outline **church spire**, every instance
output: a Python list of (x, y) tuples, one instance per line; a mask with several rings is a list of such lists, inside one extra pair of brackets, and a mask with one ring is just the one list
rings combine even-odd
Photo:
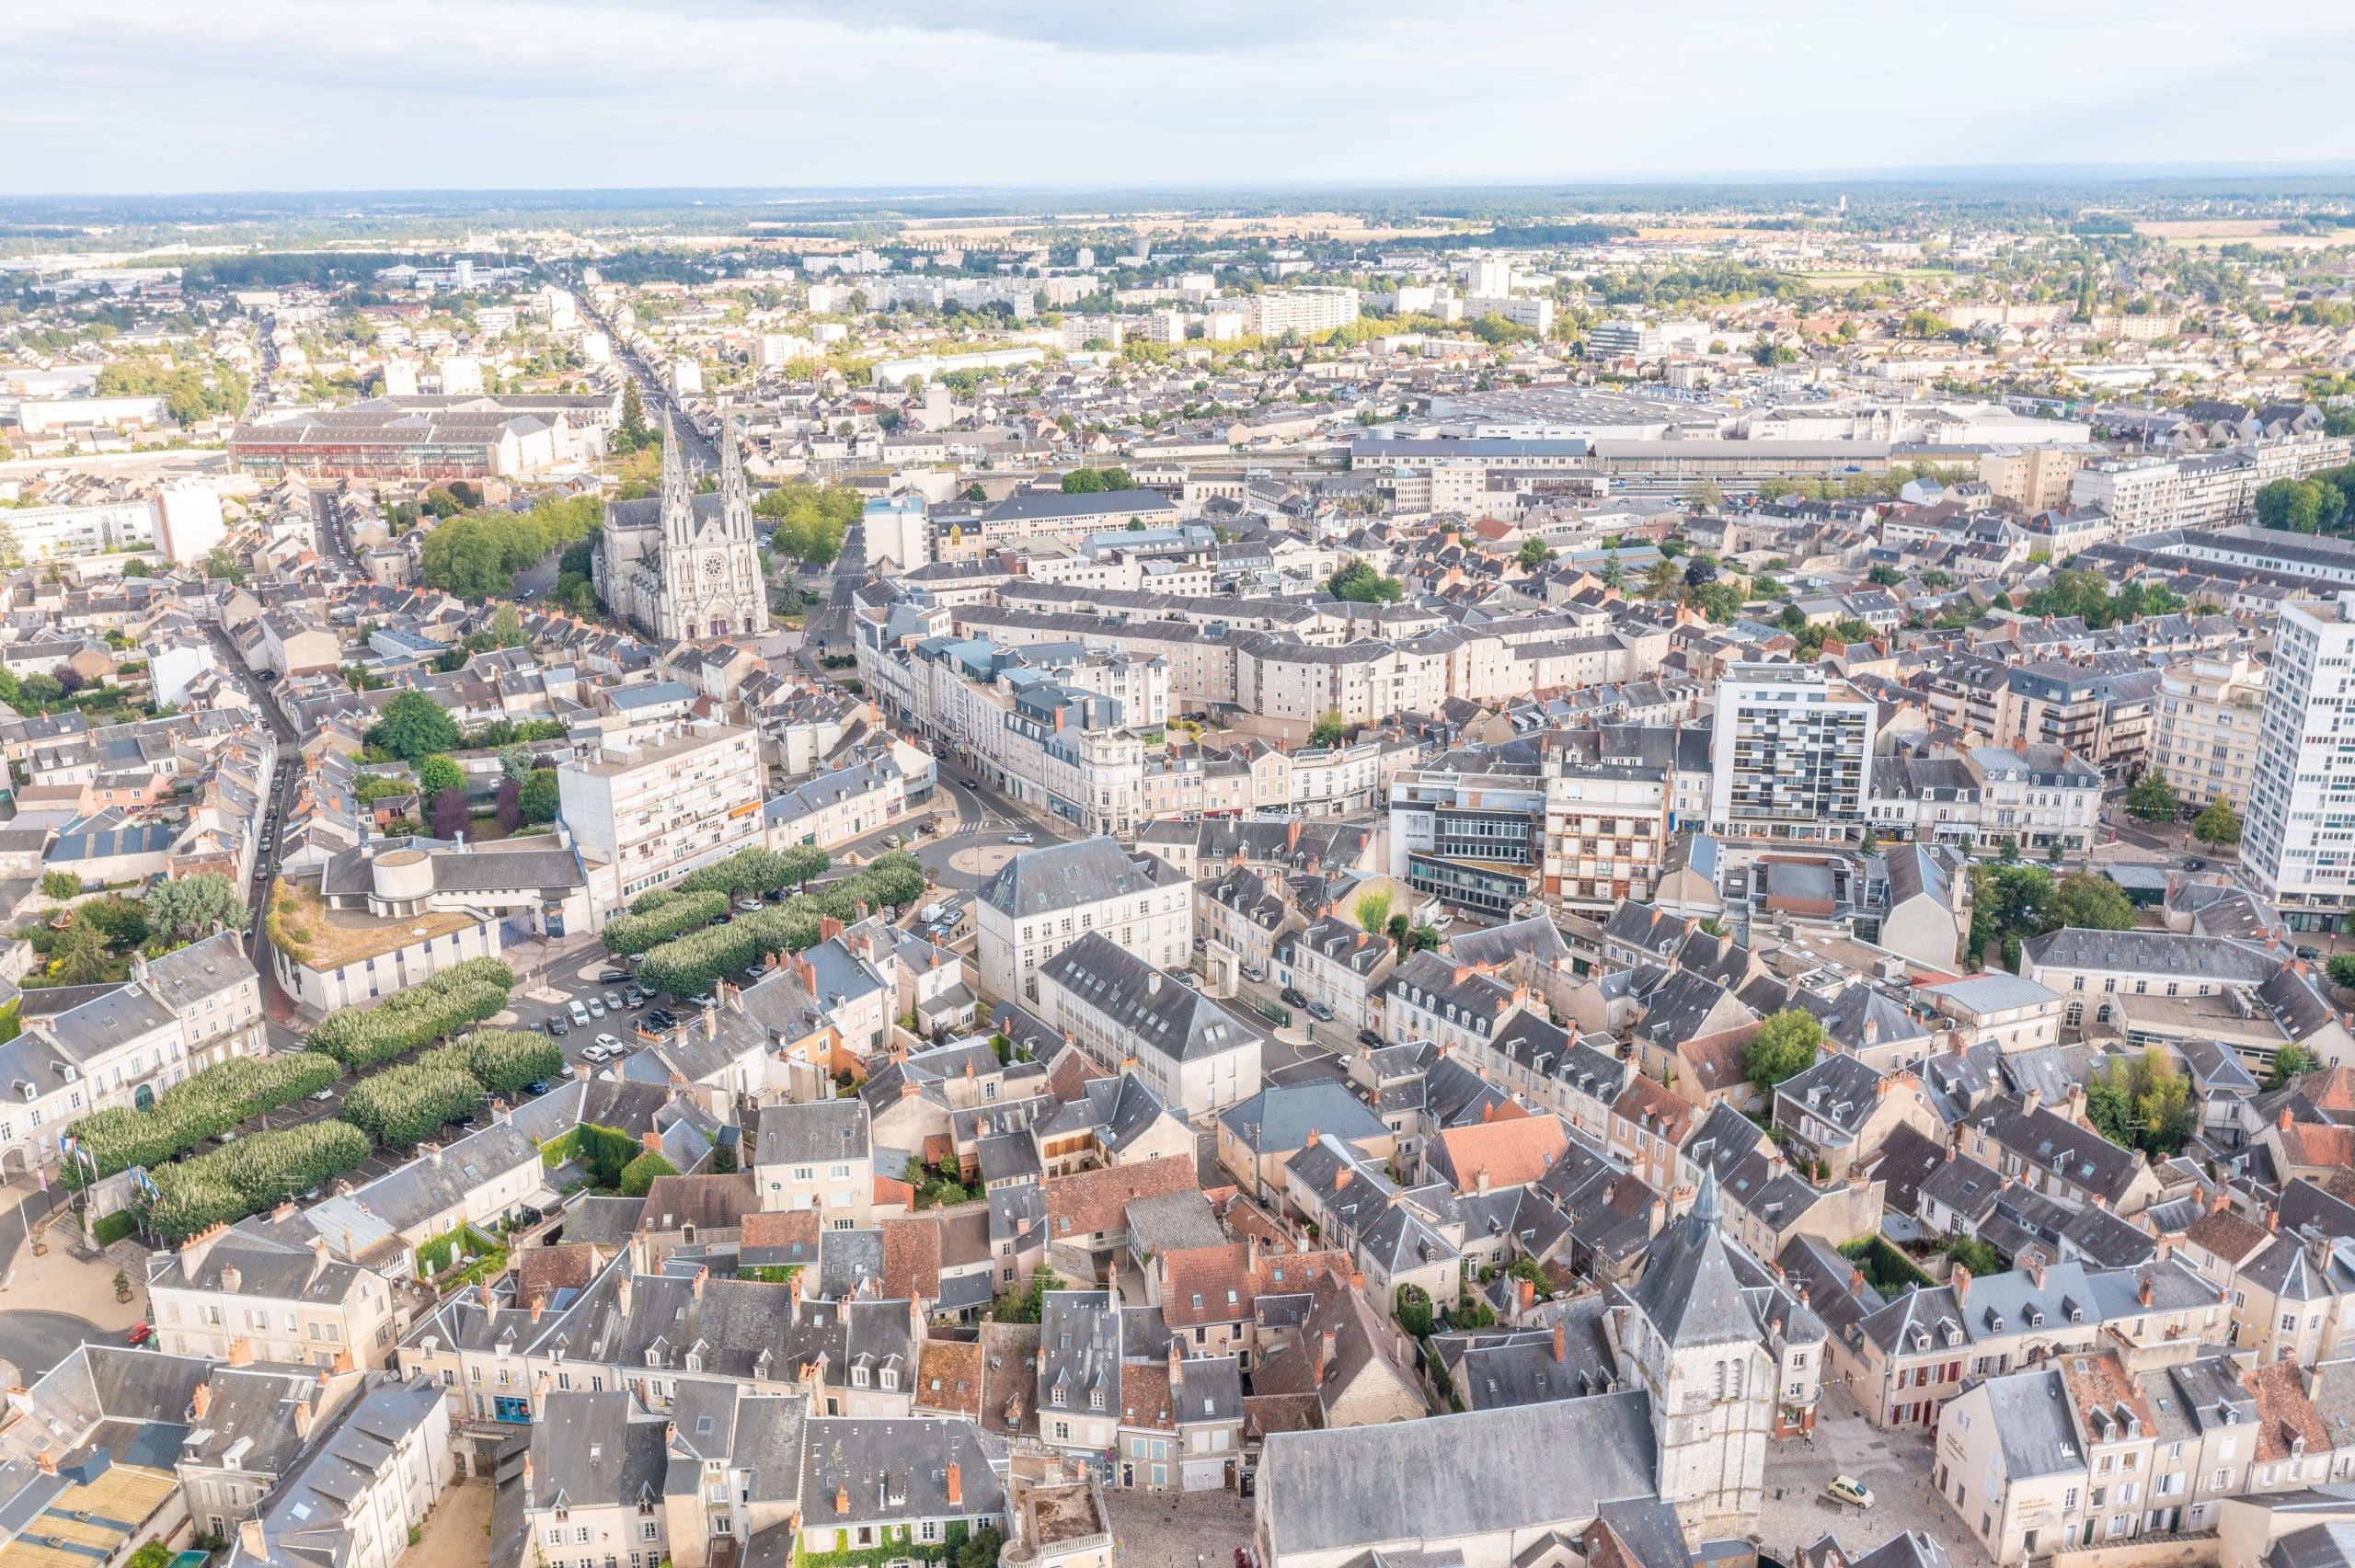
[(692, 496), (678, 430), (667, 403), (663, 417), (662, 463), (661, 490), (661, 521), (664, 537), (684, 543), (691, 532)]
[(1714, 1224), (1719, 1220), (1718, 1188), (1713, 1167), (1704, 1167), (1690, 1213), (1691, 1219), (1704, 1223)]
[(751, 538), (752, 533), (750, 498), (739, 448), (737, 427), (732, 415), (722, 414), (720, 438), (718, 443), (720, 464), (719, 489), (722, 505), (722, 515), (728, 533), (733, 537)]

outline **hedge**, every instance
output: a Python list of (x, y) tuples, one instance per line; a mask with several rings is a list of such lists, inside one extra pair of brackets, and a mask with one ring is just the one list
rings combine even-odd
[(904, 851), (882, 854), (867, 869), (813, 893), (794, 896), (778, 906), (661, 944), (646, 952), (638, 970), (641, 985), (684, 996), (706, 993), (718, 979), (778, 953), (797, 952), (818, 943), (821, 919), (828, 916), (847, 921), (856, 919), (861, 906), (869, 913), (919, 898), (929, 882), (919, 862)]
[(677, 1169), (662, 1153), (649, 1149), (636, 1157), (622, 1171), (616, 1189), (622, 1196), (645, 1196), (653, 1180), (661, 1176), (680, 1174)]
[(419, 1277), (430, 1280), (453, 1266), (461, 1256), (471, 1259), (486, 1257), (493, 1253), (504, 1254), (504, 1249), (498, 1241), (469, 1225), (463, 1223), (420, 1245), (416, 1253)]
[(131, 1210), (125, 1209), (101, 1218), (92, 1224), (92, 1233), (95, 1240), (102, 1247), (131, 1237), (135, 1228), (135, 1216)]
[(584, 1122), (541, 1145), (544, 1166), (552, 1172), (569, 1161), (578, 1159), (587, 1170), (592, 1185), (609, 1190), (617, 1186), (626, 1167), (644, 1150), (637, 1139), (618, 1129)]
[[(81, 1117), (69, 1130), (96, 1162), (97, 1175), (103, 1177), (137, 1165), (155, 1167), (178, 1152), (236, 1127), (254, 1116), (291, 1103), (334, 1082), (344, 1070), (331, 1056), (307, 1052), (270, 1058), (233, 1057), (164, 1090), (147, 1112), (119, 1105)], [(90, 1173), (79, 1160), (67, 1162), (62, 1173), (69, 1187), (78, 1187)]]
[(408, 1149), (431, 1137), (452, 1120), (480, 1106), (486, 1097), (484, 1088), (469, 1073), (451, 1068), (417, 1063), (385, 1070), (361, 1082), (345, 1097), (341, 1118), (387, 1148)]
[(149, 1202), (147, 1228), (167, 1242), (177, 1242), (215, 1223), (230, 1223), (273, 1206), (363, 1162), (372, 1151), (367, 1134), (340, 1121), (324, 1121), (293, 1128), (252, 1134), (215, 1152), (192, 1161), (165, 1164), (151, 1173), (160, 1195)]
[(653, 910), (615, 917), (608, 921), (602, 937), (608, 951), (620, 956), (634, 956), (682, 933), (709, 924), (729, 911), (729, 896), (724, 891), (704, 891), (675, 896)]
[(488, 1017), (503, 1009), (515, 981), (513, 970), (497, 957), (468, 959), (371, 1007), (345, 1007), (329, 1013), (310, 1035), (309, 1046), (350, 1066), (385, 1060), (421, 1047), (465, 1025)]
[(528, 1085), (565, 1074), (567, 1067), (561, 1047), (546, 1036), (534, 1031), (477, 1030), (456, 1037), (450, 1045), (421, 1054), (418, 1065), (465, 1071), (489, 1093), (510, 1097)]

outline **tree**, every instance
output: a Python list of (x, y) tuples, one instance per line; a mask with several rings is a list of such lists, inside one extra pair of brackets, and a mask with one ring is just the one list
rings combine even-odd
[(2355, 989), (2355, 954), (2340, 954), (2330, 956), (2326, 964), (2326, 972), (2332, 984), (2346, 989)]
[(661, 1152), (650, 1150), (632, 1160), (623, 1170), (617, 1190), (620, 1196), (626, 1197), (645, 1196), (656, 1177), (679, 1174), (676, 1169)]
[(1652, 566), (1646, 574), (1642, 589), (1643, 597), (1656, 601), (1681, 598), (1683, 589), (1683, 574), (1671, 560), (1662, 559)]
[(40, 880), (40, 890), (46, 897), (61, 902), (72, 899), (81, 893), (84, 886), (83, 879), (76, 874), (62, 871), (51, 871), (43, 874)]
[(1687, 486), (1683, 494), (1683, 504), (1691, 510), (1716, 511), (1725, 504), (1725, 498), (1722, 489), (1715, 481), (1704, 478), (1696, 480)]
[(2047, 931), (2066, 928), (2122, 931), (2132, 929), (2136, 923), (2132, 905), (2118, 884), (2093, 872), (2080, 872), (2062, 878), (2056, 887), (2045, 919)]
[(523, 647), (528, 640), (517, 606), (511, 602), (501, 602), (493, 612), (489, 627), (490, 635), (497, 647), (503, 649)]
[(1396, 949), (1399, 956), (1403, 958), (1407, 955), (1411, 921), (1407, 913), (1394, 913), (1386, 923), (1385, 930)]
[(1750, 1042), (1745, 1058), (1745, 1073), (1763, 1092), (1771, 1092), (1775, 1085), (1811, 1067), (1825, 1036), (1821, 1025), (1812, 1014), (1799, 1008), (1784, 1009), (1764, 1021)]
[(414, 764), (433, 754), (460, 748), (461, 731), (450, 715), (423, 692), (403, 692), (392, 698), (379, 713), (377, 722), (365, 732), (366, 742)]
[(619, 427), (613, 446), (615, 453), (627, 455), (649, 447), (659, 446), (660, 438), (648, 423), (638, 386), (633, 378), (626, 378)]
[(1003, 1323), (1038, 1323), (1042, 1314), (1044, 1295), (1050, 1291), (1063, 1288), (1063, 1281), (1050, 1269), (1042, 1266), (1035, 1270), (1027, 1287), (1010, 1289), (994, 1299), (990, 1314), (993, 1321)]
[(1541, 538), (1532, 537), (1523, 542), (1516, 558), (1520, 566), (1525, 570), (1534, 572), (1551, 563), (1554, 557), (1552, 549)]
[(450, 789), (464, 790), (466, 783), (464, 772), (447, 757), (437, 753), (423, 759), (417, 767), (420, 792), (430, 798)]
[(2192, 826), (2193, 836), (2212, 847), (2222, 848), (2238, 844), (2242, 833), (2242, 822), (2226, 799), (2219, 795), (2195, 819)]
[(1338, 708), (1326, 710), (1316, 720), (1310, 736), (1310, 744), (1314, 747), (1331, 747), (1340, 745), (1346, 734), (1346, 725), (1342, 715)]
[(2125, 798), (2126, 808), (2133, 815), (2144, 820), (2154, 821), (2174, 819), (2180, 808), (2180, 802), (2173, 787), (2164, 773), (2154, 770), (2145, 773), (2130, 790)]
[(116, 895), (109, 896), (86, 905), (76, 911), (75, 920), (90, 920), (105, 934), (111, 948), (121, 950), (140, 945), (149, 938), (150, 929), (146, 912), (139, 901)]
[(813, 845), (789, 845), (777, 853), (780, 868), (786, 880), (805, 892), (810, 880), (824, 874), (831, 866), (831, 858), (827, 851)]
[(470, 819), (465, 795), (462, 789), (443, 789), (431, 796), (430, 821), (432, 834), (439, 839), (454, 841), (466, 830)]
[(498, 754), (500, 766), (505, 778), (519, 784), (529, 776), (536, 765), (534, 756), (528, 745), (511, 744), (500, 748)]
[(2278, 1089), (2302, 1074), (2320, 1070), (2326, 1065), (2321, 1058), (2303, 1047), (2292, 1043), (2279, 1047), (2275, 1054), (2266, 1086), (2268, 1090)]
[(1003, 1552), (1005, 1543), (1002, 1532), (995, 1526), (983, 1526), (957, 1549), (954, 1555), (954, 1568), (995, 1568)]
[(547, 824), (556, 820), (560, 806), (560, 795), (557, 772), (552, 769), (540, 769), (532, 773), (520, 788), (519, 802), (524, 822), (534, 825)]
[(213, 547), (207, 556), (206, 574), (209, 578), (224, 579), (241, 586), (247, 581), (246, 569), (235, 555), (224, 547)]
[(1387, 890), (1374, 889), (1362, 893), (1356, 901), (1355, 911), (1360, 927), (1366, 932), (1379, 934), (1385, 933), (1391, 918), (1392, 896)]
[(106, 935), (97, 921), (77, 914), (60, 934), (50, 954), (52, 972), (62, 985), (95, 984), (111, 978), (111, 958)]
[(2284, 478), (2269, 483), (2257, 490), (2254, 500), (2257, 518), (2261, 526), (2311, 534), (2327, 530), (2339, 521), (2347, 507), (2346, 498), (2331, 484), (2320, 478)]
[(1404, 585), (1399, 579), (1379, 574), (1366, 560), (1352, 560), (1336, 572), (1327, 585), (1336, 598), (1346, 601), (1396, 603), (1404, 598)]
[(186, 941), (193, 941), (215, 928), (242, 931), (248, 921), (248, 910), (229, 876), (219, 872), (202, 872), (170, 879), (151, 889), (145, 898), (147, 921), (155, 931)]
[(504, 831), (511, 834), (523, 825), (523, 816), (521, 799), (522, 786), (513, 777), (503, 777), (497, 786), (495, 800), (496, 818)]

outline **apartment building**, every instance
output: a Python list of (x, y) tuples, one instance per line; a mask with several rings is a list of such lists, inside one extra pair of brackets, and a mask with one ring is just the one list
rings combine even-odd
[[(759, 1112), (753, 1177), (763, 1210), (815, 1210), (828, 1228), (836, 1230), (868, 1228), (872, 1219), (876, 1173), (867, 1108), (864, 1101), (855, 1098), (765, 1105)], [(896, 1179), (900, 1170), (886, 1173)]]
[(2355, 732), (2355, 593), (2342, 593), (2333, 599), (2288, 601), (2280, 609), (2274, 657), (2260, 713), (2260, 738), (2241, 852), (2243, 868), (2259, 892), (2295, 931), (2343, 931), (2355, 902), (2355, 749), (2346, 742)]
[(1412, 768), (1396, 773), (1390, 784), (1390, 875), (1420, 894), (1491, 916), (1506, 916), (1540, 888), (1549, 783), (1534, 766), (1511, 771), (1464, 772)]
[(1980, 455), (1978, 475), (1994, 495), (2016, 502), (2024, 513), (2033, 516), (2067, 506), (2071, 481), (2088, 458), (2085, 448), (2065, 445), (2001, 446)]
[(764, 842), (763, 802), (766, 793), (758, 731), (699, 721), (645, 742), (607, 740), (591, 759), (566, 762), (557, 769), (561, 814), (589, 875), (591, 915), (598, 924), (646, 891), (668, 886), (691, 871)]
[[(1056, 657), (1034, 665), (1026, 648), (1001, 648), (986, 638), (926, 637), (903, 649), (868, 646), (863, 631), (858, 658), (879, 697), (896, 692), (903, 717), (922, 733), (949, 746), (962, 766), (1013, 798), (1059, 816), (1091, 832), (1127, 831), (1143, 819), (1143, 749), (1130, 725), (1144, 723), (1136, 715), (1166, 706), (1166, 672), (1100, 656)], [(1131, 690), (1128, 698), (1106, 692)]]
[(1312, 1001), (1330, 1009), (1336, 1027), (1353, 1033), (1368, 1029), (1378, 1022), (1382, 990), (1396, 967), (1396, 947), (1384, 933), (1368, 933), (1338, 916), (1329, 914), (1318, 919), (1280, 946), (1275, 954), (1279, 982), (1297, 989)]
[[(0, 1044), (0, 1081), (7, 1091), (0, 1102), (0, 1172), (12, 1178), (56, 1165), (62, 1139), (75, 1121), (94, 1111), (121, 1106), (144, 1110), (158, 1093), (194, 1072), (185, 1023), (146, 981), (134, 979), (131, 983), (33, 1024), (12, 1040)], [(208, 1048), (219, 1049), (223, 1039), (241, 1039), (258, 1024), (243, 1019), (231, 1035), (206, 1033)]]
[(2331, 1463), (2327, 1443), (2310, 1452), (2299, 1422), (2285, 1417), (2265, 1375), (2245, 1375), (2225, 1356), (2192, 1355), (2146, 1368), (2140, 1357), (2109, 1348), (2057, 1356), (2040, 1367), (1986, 1379), (1965, 1389), (1940, 1415), (1932, 1480), (1942, 1497), (1998, 1564), (2014, 1564), (2062, 1551), (2214, 1528), (2223, 1497), (2326, 1480)]
[(1812, 667), (1737, 663), (1720, 679), (1716, 705), (1709, 822), (1711, 831), (1735, 837), (1783, 839), (1841, 839), (1862, 828), (1870, 790), (1877, 705), (1852, 686)]
[(371, 1269), (335, 1259), (323, 1235), (304, 1245), (281, 1238), (258, 1220), (247, 1219), (236, 1226), (215, 1225), (183, 1242), (178, 1251), (151, 1253), (146, 1265), (151, 1318), (160, 1347), (176, 1354), (211, 1356), (242, 1364), (249, 1360), (372, 1369), (383, 1366), (393, 1353), (395, 1305), (385, 1280)]
[(1101, 933), (1125, 950), (1156, 967), (1184, 967), (1190, 960), (1194, 931), (1193, 887), (1182, 874), (1151, 854), (1131, 854), (1110, 837), (1042, 846), (1012, 859), (994, 875), (975, 898), (976, 951), (982, 990), (996, 999), (1037, 1000), (1036, 974), (1047, 960), (1089, 933)]
[(2116, 520), (2121, 536), (2128, 537), (2177, 527), (2182, 486), (2178, 464), (2167, 459), (2110, 459), (2089, 464), (2072, 475), (2068, 495), (2070, 506), (2098, 509)]
[(1992, 853), (2005, 849), (2042, 853), (2056, 844), (2070, 852), (2088, 848), (2097, 828), (2104, 775), (2064, 746), (2022, 740), (2008, 748), (1924, 746), (1877, 758), (1867, 814), (1878, 835), (1952, 845), (1968, 853)]
[(1708, 730), (1611, 725), (1587, 731), (1551, 731), (1542, 768), (1545, 777), (1542, 855), (1542, 891), (1565, 909), (1603, 916), (1623, 900), (1648, 901), (1652, 898), (1681, 816), (1676, 806), (1697, 784), (1704, 795), (1712, 774)]
[(1348, 727), (1377, 724), (1404, 712), (1436, 712), (1449, 695), (1449, 650), (1439, 638), (1424, 643), (1370, 638), (1331, 646), (1306, 644), (1263, 633), (1240, 633), (1232, 639), (1236, 652), (1236, 700), (1248, 712), (1288, 726), (1287, 738), (1303, 740), (1319, 719), (1337, 713)]
[(1305, 286), (1289, 290), (1266, 292), (1250, 297), (1244, 314), (1253, 335), (1272, 340), (1290, 333), (1306, 336), (1331, 330), (1359, 318), (1361, 304), (1359, 291), (1348, 286)]
[(2257, 752), (2267, 670), (2243, 654), (2223, 657), (2194, 657), (2171, 665), (2163, 672), (2154, 709), (2148, 761), (2184, 801), (2200, 807), (2222, 798), (2237, 813), (2246, 814)]
[(1097, 931), (1084, 935), (1042, 965), (1036, 976), (1040, 1016), (1050, 1027), (1064, 1031), (1095, 1062), (1111, 1071), (1133, 1071), (1174, 1110), (1197, 1122), (1259, 1093), (1264, 1037), (1259, 1029)]

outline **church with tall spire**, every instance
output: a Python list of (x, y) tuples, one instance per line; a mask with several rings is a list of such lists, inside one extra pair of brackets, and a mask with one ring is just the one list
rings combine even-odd
[(658, 497), (608, 501), (592, 560), (593, 585), (605, 606), (653, 637), (666, 641), (702, 641), (758, 635), (771, 624), (748, 490), (733, 419), (725, 420), (718, 442), (717, 489), (701, 493), (682, 451), (676, 429), (666, 417), (661, 487)]
[(1766, 1452), (1782, 1400), (1803, 1398), (1812, 1409), (1811, 1386), (1820, 1379), (1824, 1333), (1821, 1323), (1722, 1230), (1716, 1173), (1705, 1167), (1688, 1212), (1668, 1222), (1647, 1244), (1641, 1276), (1614, 1311), (1614, 1338), (1621, 1386), (1648, 1393), (1660, 1497), (1672, 1505), (1691, 1539), (1743, 1531), (1763, 1507)]

